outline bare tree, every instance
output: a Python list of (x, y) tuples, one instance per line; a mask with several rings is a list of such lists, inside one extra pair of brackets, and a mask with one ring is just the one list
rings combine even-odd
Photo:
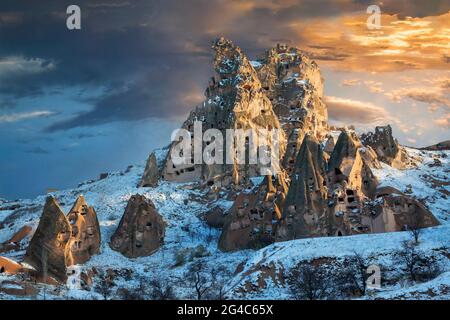
[(407, 216), (407, 222), (406, 227), (409, 232), (414, 240), (414, 244), (418, 244), (419, 243), (419, 239), (423, 229), (422, 230), (424, 223), (424, 218), (422, 214), (417, 210), (415, 210)]
[(412, 244), (410, 242), (404, 241), (402, 244), (402, 249), (400, 250), (396, 256), (396, 260), (402, 265), (403, 265), (404, 269), (408, 274), (411, 280), (414, 281), (416, 280), (416, 271), (419, 258), (417, 253), (416, 251), (416, 247)]
[(363, 296), (365, 295), (367, 287), (367, 279), (370, 277), (367, 271), (371, 263), (359, 253), (358, 254), (355, 250), (352, 255), (346, 261), (346, 266), (338, 277), (340, 283), (342, 288), (346, 291), (351, 291), (353, 295), (358, 293)]
[(104, 273), (99, 274), (99, 275), (94, 288), (96, 292), (100, 293), (104, 299), (104, 300), (108, 300), (110, 296), (112, 291), (113, 283), (112, 279), (106, 274)]
[(121, 288), (117, 290), (117, 293), (121, 300), (145, 300), (145, 296), (141, 295), (140, 291), (136, 288), (130, 288), (132, 289), (125, 288)]
[(224, 266), (220, 266), (212, 269), (211, 272), (210, 289), (208, 293), (208, 299), (219, 300), (224, 300), (226, 297), (226, 282), (230, 279), (231, 275), (227, 268)]
[(327, 296), (327, 289), (328, 285), (327, 276), (324, 268), (320, 266), (316, 266), (305, 263), (301, 264), (292, 270), (288, 277), (288, 281), (290, 290), (292, 294), (295, 299), (304, 300), (316, 300), (325, 299)]
[(173, 286), (170, 281), (163, 281), (160, 279), (155, 279), (151, 281), (150, 282), (150, 298), (153, 300), (173, 300), (177, 299), (173, 289)]
[(429, 280), (437, 276), (441, 271), (438, 265), (433, 257), (427, 257), (422, 254), (413, 243), (406, 241), (402, 243), (402, 249), (398, 252), (396, 256), (396, 260), (403, 268), (407, 273), (409, 278), (413, 281), (424, 281)]
[(210, 275), (207, 271), (206, 266), (203, 261), (199, 260), (192, 264), (188, 270), (187, 274), (185, 274), (185, 278), (189, 286), (194, 289), (196, 298), (198, 300), (204, 299), (206, 294), (210, 288), (211, 280)]

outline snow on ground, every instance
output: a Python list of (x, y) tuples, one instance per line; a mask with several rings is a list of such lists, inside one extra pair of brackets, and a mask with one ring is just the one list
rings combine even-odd
[[(271, 245), (256, 252), (248, 259), (243, 270), (229, 283), (229, 287), (242, 298), (271, 299), (275, 296), (281, 298), (289, 298), (289, 293), (286, 287), (279, 283), (274, 283), (271, 276), (267, 276), (267, 268), (275, 268), (275, 274), (291, 268), (300, 262), (325, 257), (342, 258), (352, 255), (355, 251), (367, 257), (377, 257), (377, 263), (384, 265), (392, 265), (392, 258), (401, 247), (402, 242), (410, 239), (410, 234), (406, 232), (398, 232), (394, 233), (357, 235), (353, 236), (303, 239), (277, 243)], [(420, 157), (424, 161), (416, 168), (405, 170), (398, 170), (384, 164), (382, 169), (372, 169), (380, 182), (380, 186), (392, 186), (422, 201), (441, 222), (441, 226), (428, 228), (423, 231), (421, 243), (419, 248), (424, 252), (429, 252), (436, 249), (450, 246), (450, 200), (448, 196), (450, 192), (449, 180), (450, 176), (449, 151), (435, 152), (423, 151), (407, 148), (407, 152), (416, 158)], [(416, 286), (408, 289), (390, 290), (383, 291), (373, 294), (379, 298), (400, 297), (404, 294), (408, 297), (407, 290), (414, 292)], [(450, 272), (446, 272), (427, 285), (435, 289), (441, 285), (445, 287), (449, 281)], [(250, 284), (256, 285), (260, 279), (264, 280), (266, 288), (262, 290), (246, 291), (243, 289)], [(443, 269), (450, 271), (450, 261), (444, 261)], [(426, 284), (417, 285), (418, 289), (428, 288)], [(440, 166), (436, 165), (436, 159), (440, 160)], [(440, 181), (440, 187), (435, 185)]]
[[(288, 289), (270, 277), (264, 277), (266, 288), (262, 290), (244, 291), (245, 284), (258, 282), (264, 266), (274, 266), (277, 270), (288, 269), (300, 261), (324, 257), (342, 258), (353, 253), (355, 249), (366, 256), (376, 256), (379, 264), (386, 265), (392, 264), (392, 255), (410, 235), (404, 232), (352, 236), (305, 239), (276, 243), (257, 251), (247, 250), (231, 253), (218, 251), (217, 246), (220, 230), (211, 229), (202, 221), (201, 216), (208, 208), (202, 197), (202, 192), (195, 188), (195, 184), (186, 184), (163, 182), (156, 188), (137, 188), (145, 163), (135, 166), (131, 166), (124, 171), (110, 174), (105, 179), (83, 183), (77, 188), (53, 193), (67, 214), (79, 194), (84, 194), (87, 203), (95, 208), (100, 222), (102, 239), (101, 252), (80, 268), (85, 269), (93, 267), (100, 269), (132, 270), (132, 278), (119, 278), (116, 282), (117, 288), (138, 286), (138, 277), (169, 279), (182, 279), (191, 262), (187, 262), (181, 266), (175, 267), (175, 256), (177, 252), (203, 246), (207, 252), (207, 256), (193, 259), (202, 259), (210, 267), (225, 266), (231, 274), (242, 263), (243, 269), (228, 282), (226, 288), (230, 297), (246, 299), (258, 298), (283, 299), (289, 298)], [(450, 191), (449, 182), (449, 152), (435, 152), (407, 149), (408, 153), (423, 158), (423, 162), (417, 169), (397, 170), (385, 165), (374, 173), (383, 185), (391, 185), (423, 201), (442, 222), (441, 226), (425, 229), (419, 249), (426, 251), (450, 245), (450, 202), (447, 195)], [(165, 242), (161, 249), (151, 256), (134, 259), (129, 259), (110, 249), (109, 240), (119, 224), (129, 197), (137, 192), (151, 199), (167, 223)], [(0, 242), (6, 241), (26, 223), (36, 229), (45, 201), (45, 195), (31, 200), (0, 201), (0, 223), (4, 225), (0, 232)], [(431, 298), (429, 292), (436, 292), (438, 298), (449, 284), (450, 262), (444, 265), (444, 273), (432, 281), (410, 287), (392, 287), (373, 294), (379, 298)], [(46, 298), (58, 299), (62, 297), (79, 299), (100, 298), (97, 293), (70, 288), (60, 292), (46, 291)], [(4, 256), (20, 261), (25, 253), (28, 239), (21, 245), (23, 250), (7, 253)], [(231, 201), (221, 200), (216, 203), (226, 210), (232, 205)], [(179, 298), (188, 298), (188, 291), (179, 288), (177, 293)], [(164, 159), (166, 150), (156, 152), (159, 164)], [(13, 277), (0, 275), (0, 283)], [(259, 184), (259, 180), (255, 179), (254, 184)], [(14, 209), (15, 204), (21, 207)], [(43, 298), (41, 293), (37, 298)]]
[(382, 169), (373, 169), (374, 173), (380, 181), (380, 186), (391, 186), (396, 188), (403, 192), (408, 193), (416, 198), (426, 204), (430, 211), (443, 223), (447, 223), (450, 218), (450, 200), (448, 196), (450, 193), (450, 151), (445, 151), (437, 152), (423, 151), (406, 147), (407, 153), (416, 158), (422, 158), (423, 162), (416, 168), (405, 170), (399, 170), (382, 163)]
[[(167, 279), (176, 278), (182, 278), (190, 263), (175, 268), (175, 254), (184, 249), (190, 250), (202, 245), (207, 250), (207, 257), (203, 258), (214, 267), (221, 265), (227, 267), (230, 273), (234, 272), (238, 264), (249, 254), (246, 250), (234, 253), (224, 253), (218, 250), (217, 243), (220, 231), (209, 227), (202, 221), (200, 216), (207, 208), (205, 204), (201, 202), (202, 193), (193, 189), (195, 184), (185, 184), (161, 182), (157, 188), (136, 188), (144, 169), (144, 164), (130, 167), (126, 171), (110, 174), (107, 178), (97, 181), (83, 184), (75, 189), (56, 192), (52, 194), (59, 201), (64, 212), (67, 213), (78, 196), (82, 194), (89, 205), (95, 208), (100, 224), (102, 241), (101, 248), (101, 253), (95, 256), (81, 268), (86, 269), (94, 267), (100, 269), (130, 269), (134, 273), (132, 280), (116, 283), (118, 287), (122, 286), (127, 287), (138, 285), (137, 279), (141, 276)], [(109, 247), (109, 240), (116, 229), (124, 212), (128, 200), (132, 194), (141, 194), (152, 200), (167, 224), (166, 229), (165, 242), (161, 249), (151, 256), (134, 259), (128, 259)], [(36, 229), (45, 201), (45, 196), (40, 196), (33, 200), (22, 200), (18, 202), (23, 206), (19, 215), (12, 210), (6, 211), (0, 211), (0, 222), (8, 221), (5, 228), (0, 231), (0, 241), (6, 241), (26, 223)], [(69, 290), (63, 294), (69, 297), (80, 299), (98, 297), (95, 294), (80, 290)], [(23, 257), (27, 243), (23, 243), (24, 250), (4, 254), (4, 256), (20, 261)], [(225, 200), (221, 203), (225, 207), (230, 207), (231, 203)], [(163, 160), (164, 156), (157, 155), (157, 160)], [(26, 208), (37, 208), (27, 213)], [(186, 293), (181, 292), (181, 297)]]

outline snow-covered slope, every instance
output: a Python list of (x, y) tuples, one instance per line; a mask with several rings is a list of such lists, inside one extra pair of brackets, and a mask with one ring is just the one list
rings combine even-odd
[[(335, 237), (304, 239), (273, 244), (254, 253), (246, 263), (244, 269), (228, 284), (239, 297), (264, 299), (281, 298), (289, 298), (289, 291), (283, 280), (288, 270), (302, 261), (309, 261), (328, 258), (341, 260), (352, 255), (356, 252), (370, 258), (382, 267), (389, 270), (394, 265), (393, 259), (404, 241), (411, 240), (411, 235), (407, 232), (359, 235), (344, 237)], [(439, 298), (446, 299), (450, 298), (450, 256), (449, 252), (450, 244), (450, 200), (448, 196), (450, 192), (450, 151), (434, 152), (428, 152), (407, 148), (407, 152), (416, 159), (420, 159), (421, 163), (417, 168), (406, 170), (397, 170), (383, 163), (382, 169), (373, 170), (380, 182), (380, 186), (392, 186), (422, 201), (440, 221), (442, 225), (432, 228), (424, 229), (418, 249), (424, 253), (437, 252), (445, 253), (437, 257), (444, 273), (430, 282), (409, 287), (404, 283), (405, 288), (400, 284), (389, 286), (378, 291), (371, 292), (371, 298)]]
[[(94, 206), (100, 222), (102, 240), (101, 253), (95, 256), (85, 265), (78, 267), (82, 270), (94, 269), (99, 270), (113, 269), (118, 275), (113, 283), (116, 289), (123, 287), (130, 288), (138, 286), (140, 277), (148, 279), (161, 279), (174, 282), (177, 298), (192, 298), (191, 289), (182, 284), (188, 269), (194, 261), (202, 260), (208, 269), (224, 268), (223, 274), (228, 276), (225, 288), (228, 297), (245, 299), (256, 298), (284, 299), (291, 297), (283, 279), (284, 273), (300, 261), (328, 257), (340, 259), (356, 250), (367, 256), (376, 257), (378, 263), (388, 267), (392, 265), (392, 257), (409, 234), (403, 232), (342, 237), (316, 238), (277, 243), (257, 251), (246, 250), (232, 253), (221, 252), (216, 248), (220, 231), (207, 226), (200, 216), (209, 209), (204, 194), (193, 184), (182, 184), (163, 182), (156, 188), (135, 188), (144, 170), (144, 164), (128, 167), (126, 171), (109, 174), (105, 179), (81, 184), (77, 188), (53, 193), (66, 213), (80, 194), (84, 195), (89, 205)], [(440, 220), (443, 225), (425, 230), (421, 239), (420, 249), (429, 252), (449, 247), (450, 241), (449, 161), (450, 151), (423, 151), (407, 149), (410, 154), (423, 159), (423, 163), (416, 169), (400, 171), (384, 165), (382, 169), (373, 170), (383, 185), (391, 185), (423, 201)], [(151, 199), (167, 223), (165, 242), (160, 250), (148, 257), (129, 259), (110, 249), (108, 243), (120, 220), (129, 197), (137, 192)], [(0, 201), (0, 243), (6, 241), (25, 224), (36, 228), (45, 202), (45, 195), (31, 200)], [(392, 285), (372, 293), (370, 297), (399, 298), (439, 298), (446, 297), (444, 288), (449, 288), (450, 264), (448, 258), (439, 260), (445, 272), (430, 282), (412, 286)], [(88, 291), (71, 288), (48, 287), (45, 291), (46, 298), (101, 298), (94, 290)], [(26, 238), (21, 244), (21, 250), (8, 252), (1, 255), (18, 261), (22, 259), (30, 239)], [(0, 275), (0, 282), (15, 280), (14, 276)], [(176, 266), (176, 261), (182, 254), (186, 261)], [(157, 154), (160, 162), (164, 157), (164, 149)], [(0, 298), (10, 299), (15, 297), (0, 293)], [(33, 298), (43, 298), (43, 291)], [(230, 202), (223, 201), (223, 206), (228, 206)], [(196, 255), (192, 252), (202, 252)]]

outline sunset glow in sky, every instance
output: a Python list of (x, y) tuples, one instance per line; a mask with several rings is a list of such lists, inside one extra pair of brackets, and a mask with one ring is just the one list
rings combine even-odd
[[(210, 43), (216, 37), (225, 36), (240, 46), (251, 59), (278, 43), (287, 43), (305, 50), (318, 64), (322, 71), (325, 83), (325, 93), (331, 124), (354, 124), (359, 131), (373, 130), (376, 125), (392, 124), (395, 135), (402, 144), (421, 147), (450, 139), (450, 1), (436, 1), (392, 0), (388, 1), (344, 0), (317, 1), (311, 0), (249, 0), (136, 1), (116, 0), (41, 1), (1, 0), (0, 8), (0, 198), (30, 197), (44, 193), (47, 188), (61, 189), (74, 186), (81, 181), (97, 177), (99, 173), (122, 169), (130, 164), (143, 162), (151, 150), (169, 144), (171, 131), (179, 126), (193, 107), (202, 101), (204, 89), (213, 73)], [(71, 4), (79, 5), (82, 12), (82, 30), (70, 31), (66, 28), (66, 7)], [(368, 5), (380, 5), (381, 13), (381, 30), (369, 30), (366, 25)]]

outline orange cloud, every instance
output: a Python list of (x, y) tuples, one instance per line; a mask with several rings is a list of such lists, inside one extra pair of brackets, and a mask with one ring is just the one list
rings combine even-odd
[(450, 57), (450, 12), (439, 16), (432, 16), (420, 18), (406, 18), (402, 21), (395, 15), (382, 15), (382, 29), (373, 31), (368, 30), (366, 24), (367, 15), (357, 14), (351, 14), (333, 19), (319, 18), (308, 21), (302, 21), (291, 23), (291, 28), (297, 31), (298, 37), (302, 40), (298, 44), (304, 47), (314, 59), (319, 60), (337, 70), (376, 72), (401, 71), (411, 69), (447, 69), (449, 61), (443, 57)]

